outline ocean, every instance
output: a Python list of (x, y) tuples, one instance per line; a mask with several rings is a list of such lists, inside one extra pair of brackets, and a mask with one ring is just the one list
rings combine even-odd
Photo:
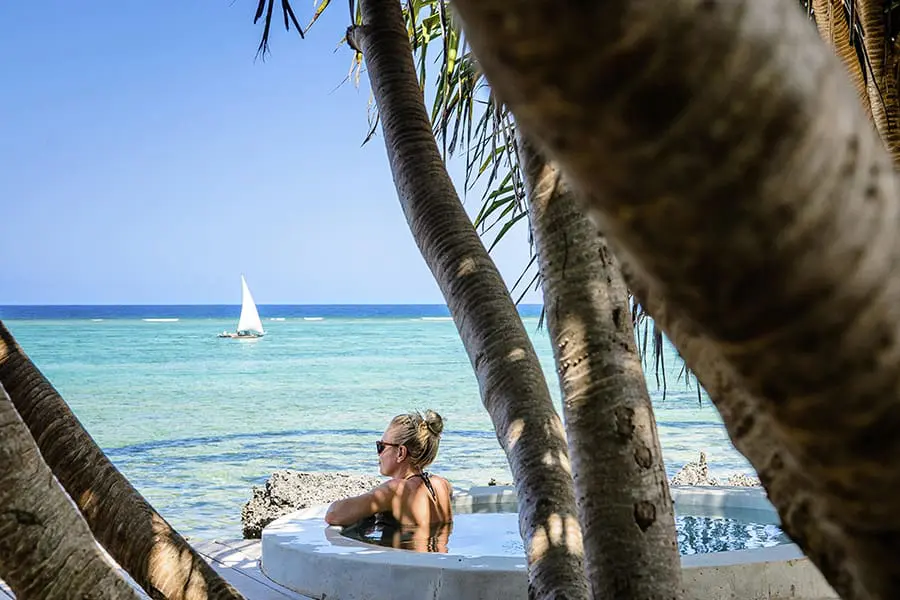
[[(434, 470), (461, 487), (511, 480), (507, 464), (481, 402), (475, 377), (445, 305), (364, 306), (259, 306), (267, 336), (253, 340), (218, 339), (217, 333), (235, 328), (239, 306), (184, 306), (0, 306), (0, 317), (66, 400), (98, 444), (145, 497), (184, 535), (204, 539), (240, 537), (240, 511), (254, 485), (261, 485), (274, 470), (286, 469), (378, 474), (374, 444), (393, 415), (412, 409), (433, 408), (445, 418), (445, 431)], [(718, 414), (707, 399), (679, 378), (680, 368), (673, 347), (665, 346), (666, 392), (650, 367), (647, 374), (669, 476), (705, 450), (714, 476), (753, 472), (746, 460), (730, 444)], [(559, 411), (559, 391), (547, 332), (539, 326), (539, 305), (520, 308), (541, 360)]]

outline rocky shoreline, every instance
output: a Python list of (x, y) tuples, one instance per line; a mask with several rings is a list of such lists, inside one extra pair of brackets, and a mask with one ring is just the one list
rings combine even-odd
[[(761, 487), (761, 482), (757, 477), (741, 474), (733, 474), (722, 480), (709, 476), (709, 469), (705, 452), (700, 452), (698, 461), (691, 461), (685, 464), (670, 480), (670, 485), (676, 486), (719, 486), (742, 487)], [(488, 486), (501, 485), (512, 485), (511, 482), (499, 482), (492, 477), (487, 484)]]
[(242, 532), (245, 539), (259, 538), (264, 527), (282, 515), (301, 509), (364, 493), (379, 485), (384, 479), (379, 477), (354, 475), (343, 473), (326, 472), (316, 473), (281, 470), (273, 473), (263, 486), (254, 486), (250, 500), (243, 507), (241, 512)]
[[(243, 506), (241, 514), (243, 537), (247, 539), (259, 538), (264, 527), (284, 514), (311, 506), (329, 503), (344, 498), (363, 493), (377, 486), (384, 480), (380, 477), (330, 472), (317, 473), (280, 470), (273, 473), (263, 486), (253, 486), (250, 500)], [(700, 452), (699, 460), (686, 463), (671, 480), (670, 485), (758, 487), (760, 483), (757, 478), (743, 474), (734, 474), (723, 480), (710, 477), (705, 452)], [(511, 482), (500, 482), (492, 478), (485, 485), (511, 485)]]
[(670, 485), (686, 485), (748, 487), (761, 487), (761, 482), (757, 477), (744, 474), (733, 474), (723, 480), (710, 477), (706, 455), (702, 450), (699, 454), (699, 460), (686, 463), (670, 480)]

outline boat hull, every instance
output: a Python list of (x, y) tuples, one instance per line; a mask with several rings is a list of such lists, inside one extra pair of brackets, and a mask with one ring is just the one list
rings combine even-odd
[(235, 333), (222, 333), (217, 335), (220, 338), (227, 338), (231, 339), (246, 338), (260, 338), (264, 336), (264, 334)]

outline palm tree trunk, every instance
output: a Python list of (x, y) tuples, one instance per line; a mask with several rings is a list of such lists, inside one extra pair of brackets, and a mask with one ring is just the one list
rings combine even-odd
[(894, 55), (894, 47), (889, 35), (885, 18), (885, 0), (855, 0), (857, 5), (864, 35), (862, 39), (866, 54), (868, 75), (866, 88), (871, 106), (871, 115), (876, 126), (896, 165), (900, 165), (900, 98), (897, 87), (896, 59)]
[(863, 72), (860, 57), (857, 52), (856, 44), (862, 44), (861, 40), (855, 39), (851, 44), (850, 27), (844, 12), (844, 0), (813, 0), (813, 12), (815, 22), (821, 37), (833, 50), (843, 64), (853, 85), (864, 111), (870, 116), (872, 109), (866, 84), (866, 77)]
[(563, 427), (555, 411), (538, 358), (503, 281), (462, 206), (443, 163), (428, 120), (399, 3), (395, 0), (362, 0), (362, 25), (348, 29), (348, 43), (363, 54), (380, 116), (387, 151), (399, 199), (413, 235), (446, 300), (476, 374), (484, 404), (491, 417), (501, 446), (507, 454), (518, 492), (520, 529), (525, 544), (529, 575), (529, 596), (533, 598), (588, 598), (584, 575), (582, 537), (577, 515)]
[(6, 581), (20, 600), (32, 598), (46, 600), (77, 598), (139, 598), (138, 594), (103, 556), (84, 521), (43, 461), (33, 439), (4, 389), (0, 384), (0, 513), (0, 578)]
[(652, 407), (634, 337), (627, 290), (614, 255), (579, 208), (573, 193), (556, 167), (548, 162), (527, 139), (519, 138), (518, 151), (526, 185), (530, 219), (542, 278), (545, 311), (564, 401), (564, 415), (575, 482), (576, 497), (584, 538), (586, 571), (594, 598), (673, 600), (681, 589), (681, 565), (676, 540), (674, 513)]
[[(857, 542), (852, 539), (853, 532), (845, 531), (825, 510), (825, 504), (816, 501), (817, 485), (800, 466), (783, 452), (784, 442), (782, 432), (767, 412), (760, 408), (762, 402), (742, 388), (738, 377), (731, 366), (710, 350), (710, 345), (685, 318), (672, 314), (662, 297), (644, 280), (629, 269), (626, 263), (621, 270), (630, 290), (672, 342), (692, 371), (702, 383), (710, 398), (721, 414), (732, 443), (747, 458), (758, 474), (770, 500), (779, 512), (783, 528), (819, 568), (843, 599), (859, 599), (872, 598), (861, 587), (855, 571), (859, 565), (847, 560)], [(879, 563), (895, 561), (894, 554), (885, 554), (875, 559)]]
[(861, 109), (842, 66), (814, 32), (794, 3), (770, 0), (647, 3), (625, 0), (585, 3), (532, 0), (517, 5), (514, 18), (508, 18), (508, 5), (497, 0), (455, 0), (455, 8), (466, 24), (467, 37), (496, 94), (512, 109), (520, 128), (542, 142), (578, 188), (603, 230), (640, 274), (658, 288), (668, 305), (697, 327), (709, 352), (720, 355), (782, 435), (782, 460), (806, 472), (818, 493), (811, 501), (847, 534), (847, 558), (867, 595), (876, 598), (900, 598), (900, 519), (895, 500), (900, 494), (900, 356), (900, 279), (893, 270), (900, 261), (900, 241), (894, 228), (900, 217), (900, 190), (889, 155)]
[(0, 384), (5, 387), (17, 411), (30, 430), (44, 459), (83, 515), (95, 537), (115, 559), (151, 597), (173, 599), (238, 599), (243, 597), (220, 577), (152, 507), (114, 466), (86, 431), (58, 393), (22, 350), (4, 324), (0, 321)]

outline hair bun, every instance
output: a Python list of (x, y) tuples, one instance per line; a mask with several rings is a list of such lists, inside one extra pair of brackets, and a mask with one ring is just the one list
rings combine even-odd
[(425, 423), (430, 432), (436, 436), (440, 436), (443, 430), (443, 420), (441, 416), (431, 409), (425, 411), (424, 420)]

